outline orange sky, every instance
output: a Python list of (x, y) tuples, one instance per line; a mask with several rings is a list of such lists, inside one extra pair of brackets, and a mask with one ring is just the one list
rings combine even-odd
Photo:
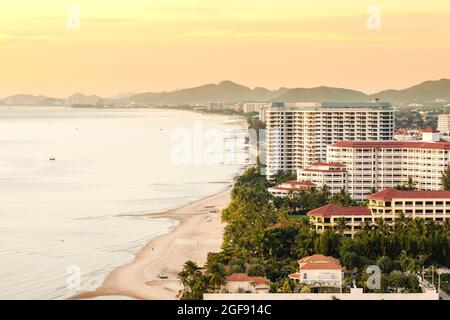
[[(403, 88), (423, 81), (450, 77), (450, 0), (381, 0), (377, 1), (345, 0), (135, 0), (75, 0), (71, 2), (56, 0), (2, 0), (0, 14), (0, 97), (20, 93), (42, 94), (62, 98), (76, 92), (108, 96), (130, 91), (136, 92), (170, 90), (226, 80), (230, 80), (250, 86), (263, 86), (273, 89), (280, 87), (311, 87), (321, 85), (347, 87), (371, 93), (386, 88)], [(378, 4), (381, 10), (381, 30), (367, 29), (368, 8), (369, 4)], [(67, 29), (68, 7), (71, 3), (79, 5), (81, 16), (80, 29)]]

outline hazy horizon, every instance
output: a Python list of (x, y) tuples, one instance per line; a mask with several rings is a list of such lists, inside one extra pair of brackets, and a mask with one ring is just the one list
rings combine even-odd
[(0, 58), (2, 69), (0, 96), (4, 97), (22, 93), (55, 97), (66, 97), (76, 92), (110, 97), (125, 92), (169, 91), (228, 80), (251, 87), (264, 87), (269, 89), (324, 86), (348, 88), (370, 94), (385, 89), (403, 89), (427, 80), (436, 80), (450, 77), (450, 22), (447, 18), (450, 12), (450, 2), (446, 0), (435, 0), (432, 7), (425, 0), (399, 1), (377, 0), (380, 11), (380, 28), (370, 29), (367, 24), (374, 14), (370, 2), (346, 0), (337, 1), (251, 0), (241, 1), (207, 0), (156, 0), (149, 3), (143, 0), (117, 1), (74, 1), (80, 13), (79, 27), (71, 28), (67, 24), (74, 10), (68, 3), (52, 0), (33, 1), (29, 0), (4, 1), (0, 15)]

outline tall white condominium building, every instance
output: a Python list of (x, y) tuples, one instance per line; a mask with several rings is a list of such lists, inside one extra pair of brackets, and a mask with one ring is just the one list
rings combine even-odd
[[(328, 147), (327, 156), (328, 162), (341, 164), (340, 171), (346, 171), (346, 179), (340, 179), (347, 182), (343, 186), (358, 202), (366, 199), (373, 187), (378, 190), (394, 187), (407, 182), (409, 177), (413, 179), (416, 188), (420, 190), (442, 190), (441, 180), (442, 172), (446, 169), (450, 159), (450, 143), (440, 142), (412, 142), (390, 141), (340, 141)], [(320, 187), (321, 183), (318, 179), (308, 179), (308, 171), (299, 170), (299, 179), (312, 181)], [(339, 179), (334, 182), (340, 184)], [(337, 184), (333, 189), (338, 189)], [(331, 175), (327, 171), (326, 176)]]
[(438, 114), (438, 119), (437, 130), (446, 135), (449, 135), (450, 133), (450, 114), (440, 114), (439, 116)]
[(209, 102), (208, 105), (208, 110), (211, 111), (219, 111), (224, 110), (225, 106), (226, 105), (222, 102)]
[(243, 111), (244, 113), (257, 112), (259, 113), (261, 110), (262, 109), (266, 108), (270, 105), (267, 103), (244, 103), (243, 106)]
[(316, 162), (326, 160), (326, 147), (338, 141), (349, 140), (392, 140), (394, 131), (394, 112), (390, 103), (378, 102), (363, 102), (361, 103), (296, 103), (292, 104), (274, 103), (267, 109), (266, 116), (267, 129), (266, 144), (266, 156), (267, 174), (269, 178), (279, 171), (293, 171), (297, 169), (306, 167)]

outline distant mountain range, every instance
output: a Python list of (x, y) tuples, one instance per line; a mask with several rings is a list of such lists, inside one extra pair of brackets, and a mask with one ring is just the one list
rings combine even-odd
[(172, 91), (121, 94), (111, 98), (105, 98), (95, 95), (86, 95), (78, 93), (64, 99), (46, 97), (41, 95), (37, 96), (22, 94), (0, 99), (0, 104), (7, 105), (34, 105), (38, 106), (83, 104), (88, 105), (139, 103), (144, 104), (180, 104), (205, 103), (213, 101), (219, 101), (228, 103), (241, 102), (269, 102), (273, 101), (286, 102), (352, 102), (372, 100), (376, 98), (395, 103), (406, 103), (419, 102), (426, 103), (444, 101), (450, 102), (450, 79), (443, 79), (435, 81), (429, 81), (401, 90), (385, 90), (372, 95), (368, 95), (362, 92), (348, 89), (328, 87), (302, 88), (281, 88), (277, 90), (271, 90), (261, 87), (251, 88), (229, 81), (223, 81), (218, 84), (209, 84), (197, 87)]

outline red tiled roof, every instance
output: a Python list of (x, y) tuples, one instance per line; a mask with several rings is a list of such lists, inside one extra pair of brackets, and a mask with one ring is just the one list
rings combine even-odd
[(303, 171), (314, 172), (339, 172), (343, 173), (348, 171), (344, 170), (330, 170), (314, 169), (307, 168), (303, 169)]
[(414, 199), (418, 198), (431, 199), (450, 199), (450, 192), (442, 190), (427, 191), (405, 190), (399, 190), (391, 188), (388, 188), (373, 194), (368, 197), (369, 200), (381, 200), (404, 199)]
[(301, 273), (295, 272), (297, 273), (289, 274), (288, 277), (290, 278), (297, 279), (301, 278)]
[(396, 130), (394, 134), (406, 134), (408, 133), (408, 129), (404, 128), (400, 128)]
[(268, 280), (264, 277), (256, 276), (248, 276), (247, 274), (241, 273), (235, 273), (225, 277), (226, 282), (250, 282), (257, 285), (263, 284), (267, 284)]
[[(271, 188), (271, 189), (280, 190), (291, 191), (289, 190), (296, 191), (303, 190), (311, 188), (316, 186), (316, 184), (311, 181), (302, 181), (290, 180), (292, 181), (287, 181), (283, 182), (280, 184)], [(281, 186), (284, 184), (291, 185), (291, 187), (285, 187)]]
[(287, 181), (280, 183), (283, 184), (299, 185), (308, 186), (315, 186), (315, 184), (311, 181), (305, 181), (289, 180), (291, 181)]
[(422, 130), (422, 132), (427, 133), (437, 133), (441, 132), (437, 130), (432, 128), (429, 128)]
[(251, 281), (251, 277), (246, 274), (242, 273), (234, 273), (230, 275), (225, 277), (226, 281)]
[(305, 190), (305, 188), (301, 189), (302, 188), (296, 188), (296, 189), (284, 187), (274, 186), (276, 187), (272, 187), (271, 189), (280, 190), (289, 191), (293, 190), (291, 191), (298, 191), (296, 192), (300, 191)]
[(410, 148), (425, 149), (429, 149), (450, 150), (450, 143), (442, 142), (432, 142), (410, 141), (405, 142), (401, 141), (339, 141), (332, 145), (333, 147), (350, 148)]
[(329, 162), (331, 163), (323, 162), (315, 162), (317, 163), (313, 163), (312, 166), (324, 166), (341, 167), (345, 167), (345, 165), (341, 163), (337, 163)]
[(256, 284), (257, 285), (267, 284), (269, 280), (264, 277), (258, 276), (254, 276), (250, 278), (252, 278), (252, 283)]
[(371, 210), (367, 207), (342, 207), (331, 204), (328, 204), (310, 211), (306, 214), (309, 216), (367, 216), (371, 215)]
[(338, 259), (332, 257), (326, 256), (319, 254), (314, 254), (314, 255), (302, 258), (302, 259), (298, 261), (298, 262), (300, 266), (300, 271), (303, 270), (315, 269), (315, 270), (319, 269), (334, 270), (341, 270), (342, 268)]

